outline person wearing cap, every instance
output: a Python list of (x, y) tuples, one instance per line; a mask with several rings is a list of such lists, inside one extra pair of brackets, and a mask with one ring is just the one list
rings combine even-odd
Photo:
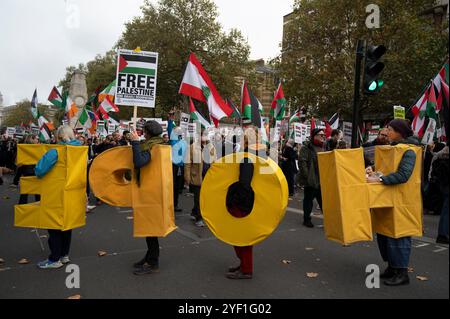
[(313, 228), (314, 226), (311, 220), (311, 215), (314, 199), (316, 199), (320, 207), (322, 207), (322, 200), (320, 184), (317, 153), (322, 152), (326, 137), (323, 129), (314, 128), (311, 133), (311, 139), (306, 145), (301, 148), (299, 156), (299, 179), (300, 185), (304, 186), (304, 197), (303, 201), (304, 219), (303, 225), (309, 228)]
[[(140, 177), (141, 179), (140, 169), (151, 162), (151, 150), (156, 145), (163, 144), (163, 139), (160, 137), (163, 132), (161, 125), (155, 121), (147, 121), (143, 128), (145, 140), (141, 142), (139, 137), (136, 132), (132, 132), (130, 136), (133, 154), (133, 160), (138, 187), (140, 184)], [(148, 251), (142, 260), (134, 264), (135, 271), (134, 272), (135, 275), (145, 275), (159, 272), (159, 258), (160, 250), (158, 237), (147, 237), (146, 240)]]
[[(397, 286), (409, 284), (408, 267), (411, 251), (411, 237), (397, 238), (393, 238), (379, 234), (377, 234), (377, 240), (380, 253), (384, 261), (388, 263), (387, 268), (380, 278), (385, 279), (384, 284), (388, 286)], [(407, 150), (404, 154), (396, 172), (383, 177), (373, 176), (366, 177), (369, 183), (381, 183), (392, 186), (406, 183), (410, 178), (415, 168), (416, 156), (414, 150)], [(419, 145), (419, 140), (415, 137), (410, 125), (406, 120), (396, 119), (389, 123), (388, 128), (388, 138), (392, 146), (401, 144), (412, 145)]]

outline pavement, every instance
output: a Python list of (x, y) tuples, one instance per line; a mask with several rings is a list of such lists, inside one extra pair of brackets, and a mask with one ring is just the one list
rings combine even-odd
[[(424, 215), (424, 237), (414, 239), (411, 260), (411, 285), (399, 287), (387, 287), (382, 284), (379, 288), (371, 289), (366, 288), (366, 267), (372, 264), (379, 265), (381, 272), (385, 268), (375, 242), (364, 242), (345, 247), (325, 238), (321, 213), (316, 210), (313, 217), (314, 229), (302, 227), (301, 191), (291, 200), (285, 217), (277, 229), (270, 237), (254, 248), (254, 275), (252, 280), (228, 280), (224, 275), (228, 267), (238, 262), (232, 247), (215, 238), (208, 228), (199, 228), (194, 225), (189, 216), (193, 203), (193, 197), (185, 193), (181, 197), (182, 212), (176, 214), (177, 231), (161, 239), (160, 273), (139, 277), (132, 274), (132, 264), (142, 258), (146, 251), (145, 240), (132, 238), (132, 210), (101, 205), (88, 215), (86, 226), (73, 231), (71, 254), (72, 264), (78, 265), (80, 272), (80, 288), (68, 289), (65, 282), (70, 273), (66, 267), (56, 270), (40, 270), (35, 265), (49, 255), (46, 231), (14, 227), (13, 207), (18, 201), (18, 190), (8, 187), (12, 178), (6, 175), (4, 185), (0, 187), (0, 259), (5, 260), (0, 266), (0, 298), (64, 299), (78, 294), (84, 299), (280, 299), (449, 299), (449, 253), (447, 245), (434, 244), (439, 216)], [(28, 260), (28, 264), (17, 263), (24, 258)], [(99, 257), (98, 251), (107, 252), (105, 256)], [(313, 279), (307, 276), (313, 272)]]

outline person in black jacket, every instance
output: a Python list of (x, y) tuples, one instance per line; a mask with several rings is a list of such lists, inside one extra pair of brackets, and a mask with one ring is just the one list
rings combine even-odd
[[(18, 167), (16, 171), (16, 174), (12, 183), (18, 187), (20, 179), (23, 175), (23, 177), (35, 176), (35, 165), (21, 165), (23, 166)], [(32, 134), (26, 137), (24, 142), (26, 143), (24, 144), (38, 144), (39, 142), (38, 138), (36, 135)], [(26, 194), (21, 194), (18, 203), (19, 205), (28, 203), (28, 195)], [(35, 200), (36, 202), (40, 201), (40, 195), (35, 194)]]
[(309, 228), (313, 228), (314, 226), (311, 220), (311, 215), (313, 207), (313, 202), (315, 198), (321, 208), (322, 206), (322, 201), (317, 153), (322, 152), (325, 140), (325, 134), (323, 129), (315, 128), (311, 133), (311, 141), (301, 148), (299, 156), (299, 180), (301, 185), (304, 186), (304, 197), (303, 202), (304, 218), (303, 225)]
[[(377, 234), (377, 241), (381, 255), (384, 261), (388, 263), (388, 267), (384, 273), (379, 277), (385, 279), (384, 284), (390, 286), (409, 285), (408, 267), (411, 251), (411, 237), (393, 238), (379, 234)], [(370, 183), (375, 183), (380, 182), (386, 185), (392, 185), (405, 184), (410, 178), (415, 168), (416, 156), (414, 150), (407, 150), (404, 154), (396, 172), (383, 177), (371, 176), (366, 179)], [(405, 144), (412, 145), (419, 145), (418, 139), (413, 136), (413, 132), (408, 122), (399, 118), (390, 122), (388, 129), (388, 134), (391, 145)]]
[[(151, 159), (151, 151), (154, 146), (159, 144), (163, 144), (163, 140), (160, 136), (163, 132), (161, 125), (155, 121), (148, 121), (144, 126), (145, 141), (141, 142), (139, 141), (139, 137), (136, 132), (131, 133), (131, 140), (133, 155), (133, 160), (138, 187), (140, 184), (140, 169), (150, 163)], [(147, 237), (146, 240), (148, 250), (144, 258), (140, 261), (134, 264), (135, 271), (134, 272), (135, 275), (145, 275), (159, 272), (159, 255), (160, 251), (158, 237)]]
[(296, 166), (297, 154), (294, 148), (294, 139), (289, 139), (284, 148), (282, 154), (281, 159), (282, 161), (280, 166), (285, 176), (288, 183), (289, 193), (290, 197), (294, 196), (294, 190), (295, 176), (298, 171)]

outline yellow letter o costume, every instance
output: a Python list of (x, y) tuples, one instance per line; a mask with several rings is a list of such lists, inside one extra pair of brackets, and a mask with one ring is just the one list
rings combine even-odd
[[(266, 160), (249, 153), (240, 153), (227, 156), (212, 164), (206, 175), (201, 187), (200, 204), (202, 216), (208, 227), (217, 238), (230, 245), (242, 247), (258, 244), (272, 234), (284, 217), (288, 202), (288, 186), (284, 174), (275, 162), (270, 159)], [(236, 218), (229, 213), (226, 206), (226, 198), (229, 187), (239, 180), (240, 164), (244, 156), (250, 158), (254, 165), (254, 173), (251, 185), (255, 193), (255, 200), (252, 212), (244, 218)]]
[[(128, 146), (112, 148), (102, 153), (94, 160), (90, 169), (89, 178), (91, 187), (96, 197), (109, 205), (121, 207), (133, 207), (134, 237), (165, 237), (176, 229), (174, 218), (173, 195), (173, 184), (171, 150), (170, 146), (158, 145), (151, 150), (151, 162), (140, 170), (140, 186), (137, 185), (134, 168), (132, 148)], [(125, 171), (131, 172), (131, 182), (125, 179)]]

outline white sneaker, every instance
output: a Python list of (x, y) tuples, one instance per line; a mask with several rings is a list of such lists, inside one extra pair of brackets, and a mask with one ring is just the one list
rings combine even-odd
[(67, 264), (71, 262), (69, 256), (65, 256), (61, 258), (60, 261), (62, 264)]
[(202, 221), (204, 220), (200, 220), (198, 221), (194, 224), (198, 227), (205, 227), (206, 226), (204, 222)]
[(86, 211), (89, 213), (90, 212), (96, 208), (98, 206), (94, 205), (87, 205)]
[(47, 260), (40, 262), (36, 265), (41, 269), (58, 269), (64, 266), (63, 265), (61, 262), (61, 261), (52, 262), (48, 260)]

